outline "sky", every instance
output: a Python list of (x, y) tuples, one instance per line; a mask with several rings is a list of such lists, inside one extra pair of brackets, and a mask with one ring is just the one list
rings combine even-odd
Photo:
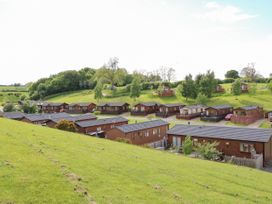
[(146, 72), (158, 69), (162, 66), (173, 67), (176, 71), (176, 80), (180, 80), (190, 73), (194, 75), (205, 72), (209, 69), (214, 70), (218, 78), (223, 78), (226, 71), (230, 69), (235, 69), (239, 71), (249, 63), (254, 62), (259, 73), (265, 76), (272, 72), (271, 50), (272, 46), (272, 0), (251, 1), (247, 0), (219, 0), (215, 1), (201, 0), (83, 0), (0, 0), (0, 84), (25, 83), (66, 70), (77, 69), (85, 67), (99, 68), (112, 57), (118, 57), (120, 62), (118, 66), (127, 68), (130, 73), (134, 70)]

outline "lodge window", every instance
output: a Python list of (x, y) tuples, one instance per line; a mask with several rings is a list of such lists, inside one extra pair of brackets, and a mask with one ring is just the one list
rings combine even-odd
[(97, 131), (101, 131), (101, 127), (97, 127)]
[(157, 132), (157, 129), (153, 129), (153, 135), (157, 134), (158, 130)]
[(240, 152), (250, 152), (254, 149), (254, 145), (252, 144), (244, 143), (240, 143)]
[(111, 125), (111, 128), (114, 128), (115, 126), (116, 125)]
[(149, 136), (149, 131), (145, 131), (147, 132), (144, 132), (146, 138), (147, 137)]

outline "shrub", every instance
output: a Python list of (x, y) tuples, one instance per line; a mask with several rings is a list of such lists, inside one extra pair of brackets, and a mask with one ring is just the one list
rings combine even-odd
[(199, 93), (196, 99), (196, 100), (198, 104), (206, 105), (207, 104), (209, 100), (207, 96), (203, 94)]
[(232, 85), (232, 90), (231, 90), (233, 95), (240, 95), (241, 93), (241, 80), (240, 79), (236, 79), (234, 83)]
[(76, 132), (76, 127), (74, 123), (74, 122), (69, 121), (65, 120), (62, 120), (58, 122), (55, 127), (58, 129), (72, 132)]
[(3, 111), (6, 112), (10, 112), (15, 111), (15, 108), (13, 104), (11, 103), (6, 103), (3, 108)]
[(96, 115), (100, 115), (102, 113), (99, 111), (94, 111), (93, 114)]
[(191, 154), (193, 150), (193, 141), (192, 141), (190, 136), (186, 136), (185, 139), (184, 144), (183, 142), (182, 149), (184, 154), (187, 155)]
[(195, 149), (198, 155), (203, 158), (209, 160), (217, 160), (219, 159), (221, 154), (216, 148), (218, 145), (217, 141), (212, 143), (197, 143)]

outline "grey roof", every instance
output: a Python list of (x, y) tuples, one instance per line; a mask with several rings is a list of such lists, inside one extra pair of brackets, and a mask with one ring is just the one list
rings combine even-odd
[(182, 106), (186, 106), (180, 103), (174, 103), (172, 104), (160, 104), (160, 106), (171, 107), (175, 107), (180, 106), (178, 107)]
[(209, 108), (215, 109), (218, 110), (222, 109), (233, 108), (232, 106), (227, 104), (222, 104), (224, 105), (220, 105), (208, 107)]
[(84, 103), (70, 103), (69, 105), (70, 107), (73, 106), (77, 105), (82, 106), (88, 106), (95, 103), (90, 102), (86, 102)]
[(11, 119), (20, 119), (24, 118), (25, 114), (21, 112), (4, 112), (3, 115), (3, 117)]
[(113, 102), (109, 103), (102, 103), (97, 106), (119, 106), (130, 105), (128, 103), (124, 102)]
[(141, 102), (143, 103), (139, 103), (134, 106), (138, 105), (149, 106), (154, 106), (159, 105), (159, 103), (153, 102)]
[(246, 106), (237, 108), (235, 109), (249, 110), (254, 110), (259, 108), (259, 106)]
[(54, 118), (50, 120), (54, 122), (56, 123), (60, 121), (61, 120), (66, 120), (74, 122), (76, 122), (84, 120), (93, 120), (97, 118), (95, 115), (88, 113), (84, 114), (75, 116), (71, 116), (69, 115), (68, 117), (64, 117)]
[(43, 105), (41, 106), (60, 106), (64, 104), (68, 104), (66, 103), (59, 103), (49, 102), (45, 102), (41, 104)]
[(143, 122), (139, 123), (131, 124), (126, 125), (118, 126), (116, 128), (125, 133), (133, 132), (135, 131), (147, 129), (161, 126), (166, 125), (170, 124), (169, 123), (165, 121), (161, 120), (154, 120), (152, 121)]
[(184, 136), (188, 135), (196, 137), (200, 137), (213, 138), (219, 139), (238, 140), (242, 141), (263, 142), (268, 142), (272, 135), (272, 129), (250, 128), (233, 127), (217, 126), (210, 126), (188, 125), (176, 125), (167, 132), (169, 134), (178, 135), (182, 135)]
[(115, 123), (123, 122), (127, 122), (128, 120), (126, 118), (120, 117), (111, 117), (113, 118), (108, 118), (96, 120), (84, 121), (82, 121), (76, 122), (77, 125), (84, 128), (84, 127), (88, 127), (101, 125)]
[(26, 113), (25, 118), (33, 122), (36, 121), (56, 119), (63, 118), (72, 117), (69, 114), (65, 113), (53, 113), (51, 114), (27, 114)]
[(196, 105), (188, 105), (182, 108), (194, 109), (195, 108), (207, 108), (207, 106), (199, 104), (194, 104)]

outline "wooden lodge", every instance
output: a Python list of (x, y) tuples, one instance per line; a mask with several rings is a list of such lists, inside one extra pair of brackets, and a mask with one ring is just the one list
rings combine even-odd
[(46, 126), (48, 121), (55, 119), (64, 118), (70, 117), (71, 116), (66, 113), (62, 112), (62, 113), (43, 114), (26, 114), (22, 120), (24, 122)]
[(264, 117), (264, 112), (262, 107), (256, 106), (244, 106), (246, 107), (241, 107), (234, 109), (233, 114), (231, 117), (231, 122), (236, 123), (247, 125), (255, 122), (260, 119)]
[(25, 114), (21, 112), (5, 112), (1, 113), (2, 117), (15, 120), (22, 120), (25, 116)]
[(158, 111), (159, 104), (154, 102), (142, 102), (144, 103), (139, 103), (134, 106), (131, 111), (131, 115), (135, 115), (146, 116), (146, 115), (154, 113)]
[(68, 104), (66, 103), (53, 103), (46, 102), (39, 104), (38, 107), (39, 108), (41, 112), (46, 113), (52, 113), (65, 112), (68, 108)]
[(187, 125), (177, 125), (168, 131), (168, 143), (173, 146), (181, 146), (183, 143), (187, 135), (191, 136), (193, 141), (202, 143), (205, 142), (219, 142), (217, 149), (225, 155), (229, 156), (233, 156), (243, 158), (253, 158), (257, 155), (262, 155), (264, 163), (269, 163), (272, 159), (272, 129), (250, 128), (209, 126)]
[(167, 131), (169, 128), (169, 124), (166, 122), (162, 120), (155, 120), (151, 121), (138, 123), (119, 126), (116, 127), (110, 130), (106, 133), (106, 138), (109, 139), (114, 140), (118, 140), (122, 139), (127, 141), (132, 144), (139, 145), (147, 145), (151, 147), (157, 148), (158, 147), (164, 147), (166, 146), (167, 138)]
[(233, 112), (233, 107), (229, 105), (220, 105), (218, 106), (213, 106), (206, 108), (205, 112), (201, 115), (201, 120), (205, 121), (216, 122), (217, 122), (225, 118), (226, 116), (227, 115)]
[(221, 93), (225, 92), (225, 90), (222, 85), (218, 84), (215, 89), (215, 93)]
[(67, 113), (68, 111), (68, 113), (77, 114), (90, 113), (94, 111), (96, 107), (96, 104), (92, 103), (72, 103), (68, 105)]
[(106, 103), (100, 104), (97, 106), (97, 110), (99, 111), (103, 114), (121, 114), (129, 111), (129, 104), (124, 102), (115, 102), (113, 103)]
[(249, 91), (249, 85), (246, 83), (241, 83), (241, 92), (244, 93), (248, 93)]
[(128, 124), (128, 120), (126, 118), (120, 117), (112, 117), (114, 118), (110, 118), (95, 120), (83, 121), (77, 122), (75, 123), (79, 132), (93, 136), (95, 136), (104, 137), (106, 132), (112, 129), (117, 126)]
[(159, 105), (159, 109), (156, 113), (156, 116), (165, 118), (170, 116), (177, 115), (175, 114), (179, 113), (180, 109), (181, 108), (185, 106), (185, 105), (178, 103), (174, 104), (161, 104)]
[(72, 122), (78, 122), (85, 121), (96, 120), (97, 118), (96, 116), (90, 113), (85, 113), (87, 114), (83, 114), (74, 116), (67, 115), (69, 116), (65, 117), (52, 118), (46, 122), (46, 124), (48, 127), (55, 128), (59, 121), (60, 122), (62, 120), (66, 120)]
[(206, 108), (206, 106), (202, 105), (189, 105), (187, 106), (181, 107), (179, 112), (176, 116), (177, 119), (184, 119), (188, 120), (201, 116), (202, 112), (203, 114)]
[(158, 91), (158, 96), (163, 97), (170, 97), (175, 95), (175, 93), (173, 89), (172, 89), (168, 86), (164, 86), (162, 90)]

